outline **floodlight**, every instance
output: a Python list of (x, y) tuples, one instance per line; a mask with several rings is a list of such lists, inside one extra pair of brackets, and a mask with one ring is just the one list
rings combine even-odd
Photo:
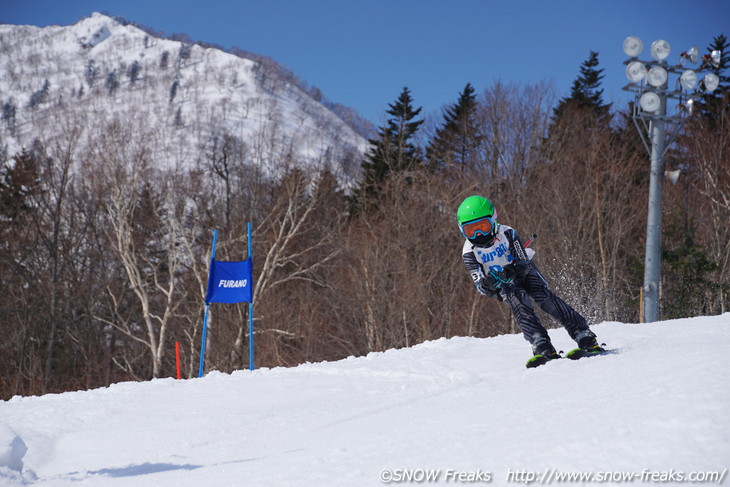
[(629, 63), (626, 69), (626, 76), (631, 83), (637, 83), (641, 81), (646, 77), (647, 71), (645, 67), (642, 62), (637, 61)]
[(659, 109), (661, 104), (660, 97), (655, 93), (651, 91), (646, 91), (640, 98), (639, 102), (642, 109), (646, 112), (655, 112)]
[(695, 104), (695, 100), (691, 98), (688, 98), (686, 102), (682, 102), (681, 99), (678, 105), (678, 107), (682, 109), (686, 114), (690, 115), (694, 112)]
[(719, 77), (713, 73), (707, 73), (704, 78), (700, 84), (700, 87), (705, 89), (708, 93), (712, 93), (719, 85)]
[(681, 173), (681, 169), (677, 169), (675, 170), (669, 171), (665, 171), (665, 177), (667, 177), (673, 185), (676, 184)]
[(660, 66), (653, 66), (649, 71), (647, 76), (647, 80), (649, 84), (655, 87), (660, 87), (664, 85), (667, 81), (668, 75), (666, 70)]
[(684, 64), (687, 60), (692, 64), (696, 64), (699, 59), (699, 49), (696, 44), (686, 51), (680, 54), (680, 64)]
[(712, 63), (715, 68), (718, 68), (720, 64), (721, 60), (721, 56), (722, 54), (720, 50), (713, 50), (711, 54), (710, 53), (711, 61)]
[(636, 57), (640, 54), (643, 49), (643, 43), (638, 37), (634, 36), (629, 36), (624, 40), (623, 45), (623, 50), (627, 56)]
[(711, 65), (715, 68), (719, 67), (721, 60), (722, 52), (718, 50), (713, 50), (710, 54), (706, 54), (702, 56), (702, 60), (701, 69), (703, 69), (709, 65)]
[(670, 44), (665, 40), (657, 40), (652, 42), (650, 50), (651, 56), (655, 59), (661, 61), (668, 57), (671, 51)]
[(697, 76), (695, 71), (687, 69), (683, 72), (679, 79), (680, 84), (684, 90), (688, 91), (692, 90), (695, 86), (697, 82)]

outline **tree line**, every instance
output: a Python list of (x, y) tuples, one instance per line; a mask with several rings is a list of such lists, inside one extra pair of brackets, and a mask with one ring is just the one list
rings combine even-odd
[[(155, 129), (116, 117), (94, 127), (69, 124), (60, 136), (36, 142), (4, 163), (0, 189), (0, 398), (99, 387), (115, 382), (174, 376), (174, 342), (180, 342), (184, 377), (196, 377), (212, 229), (219, 229), (217, 259), (242, 260), (247, 254), (246, 221), (254, 223), (253, 241), (256, 365), (270, 367), (344, 358), (459, 335), (482, 337), (517, 332), (507, 306), (476, 293), (460, 259), (462, 240), (454, 214), (464, 197), (481, 193), (496, 204), (500, 220), (527, 237), (535, 232), (536, 261), (556, 291), (594, 323), (609, 320), (639, 322), (649, 170), (648, 156), (628, 113), (603, 102), (597, 52), (589, 54), (569, 95), (555, 103), (546, 83), (522, 85), (496, 83), (479, 93), (468, 83), (437, 120), (425, 120), (407, 86), (387, 108), (387, 120), (372, 138), (364, 160), (340, 161), (346, 165), (362, 163), (362, 179), (353, 186), (344, 186), (329, 170), (304, 170), (289, 150), (280, 177), (263, 175), (244, 141), (220, 129), (200, 151), (199, 163), (189, 168), (161, 168), (154, 158)], [(725, 313), (730, 285), (730, 111), (727, 54), (723, 54), (720, 89), (704, 98), (701, 110), (690, 117), (665, 160), (668, 168), (684, 168), (677, 185), (665, 184), (663, 243), (662, 318)], [(247, 305), (211, 305), (206, 370), (231, 371), (248, 367)], [(261, 142), (261, 147), (288, 143), (280, 137)], [(722, 35), (715, 40), (727, 50), (727, 39)]]

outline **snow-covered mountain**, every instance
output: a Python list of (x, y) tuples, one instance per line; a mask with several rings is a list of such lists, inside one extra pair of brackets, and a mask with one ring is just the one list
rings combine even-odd
[[(560, 360), (532, 370), (523, 367), (530, 349), (521, 336), (440, 339), (409, 348), (332, 362), (224, 374), (214, 372), (201, 379), (182, 380), (164, 379), (141, 383), (119, 383), (103, 389), (0, 401), (0, 484), (51, 486), (311, 486), (375, 486), (390, 482), (445, 485), (484, 484), (651, 485), (720, 484), (727, 479), (730, 462), (730, 382), (724, 362), (730, 340), (730, 312), (723, 315), (645, 324), (604, 323), (593, 327), (600, 338), (620, 353), (575, 361)], [(567, 350), (573, 344), (563, 329), (550, 331), (556, 346)]]
[(3, 109), (0, 124), (0, 156), (11, 157), (22, 149), (31, 147), (37, 138), (46, 145), (74, 127), (83, 131), (79, 151), (105, 127), (121, 122), (131, 124), (145, 134), (159, 166), (188, 166), (201, 162), (211, 151), (212, 141), (227, 136), (239, 139), (246, 161), (274, 172), (283, 165), (326, 166), (338, 172), (355, 173), (368, 141), (296, 83), (283, 77), (281, 67), (272, 62), (249, 59), (197, 44), (158, 38), (132, 25), (123, 24), (105, 15), (95, 13), (73, 25), (40, 27), (21, 25), (0, 25), (0, 103)]

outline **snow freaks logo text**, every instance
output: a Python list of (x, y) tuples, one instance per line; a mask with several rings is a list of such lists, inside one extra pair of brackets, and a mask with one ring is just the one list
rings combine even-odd
[[(727, 467), (722, 471), (702, 471), (686, 472), (674, 470), (664, 471), (653, 471), (645, 468), (641, 472), (619, 471), (579, 472), (569, 472), (549, 468), (544, 471), (514, 470), (508, 469), (506, 477), (506, 484), (544, 485), (559, 484), (591, 484), (652, 483), (664, 484), (668, 483), (713, 484), (723, 484), (728, 472)], [(380, 481), (385, 484), (396, 483), (401, 484), (408, 483), (421, 484), (434, 483), (459, 484), (490, 483), (495, 479), (492, 472), (479, 469), (468, 471), (414, 468), (416, 469), (385, 469), (380, 472)]]
[(643, 483), (670, 483), (674, 484), (679, 483), (701, 484), (703, 483), (722, 484), (727, 474), (727, 467), (722, 471), (703, 471), (685, 472), (672, 469), (668, 471), (655, 471), (645, 468), (641, 472), (619, 471), (582, 472), (568, 472), (549, 468), (542, 472), (523, 470), (507, 470), (507, 483), (514, 483), (548, 485), (555, 483), (585, 484), (590, 483), (605, 484), (609, 483), (613, 484), (630, 483), (637, 481)]
[(493, 476), (492, 472), (486, 471), (479, 469), (471, 471), (461, 471), (450, 469), (445, 470), (435, 469), (385, 469), (380, 472), (380, 480), (384, 483), (434, 483), (438, 482), (453, 483), (488, 483), (492, 482)]

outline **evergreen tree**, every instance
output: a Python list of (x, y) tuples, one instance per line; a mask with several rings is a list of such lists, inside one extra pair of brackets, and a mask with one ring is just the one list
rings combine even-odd
[(48, 96), (49, 92), (50, 84), (48, 79), (46, 79), (41, 89), (33, 93), (30, 98), (28, 104), (28, 108), (34, 108), (43, 103), (47, 101)]
[(17, 107), (12, 97), (2, 105), (2, 118), (11, 134), (13, 134), (15, 129), (16, 123)]
[[(666, 270), (664, 295), (665, 309), (665, 317), (669, 319), (680, 318), (709, 313), (705, 303), (710, 289), (722, 287), (722, 283), (714, 282), (712, 278), (713, 272), (718, 269), (718, 265), (708, 256), (706, 247), (696, 243), (694, 238), (695, 230), (691, 228), (682, 228), (683, 218), (675, 213), (675, 218), (670, 219), (663, 233), (665, 244), (661, 254)], [(685, 226), (690, 227), (692, 222), (686, 222)]]
[(117, 73), (115, 70), (108, 73), (106, 80), (105, 85), (108, 91), (109, 96), (113, 95), (119, 87), (120, 83), (118, 79)]
[(730, 77), (725, 74), (726, 69), (730, 68), (730, 43), (725, 35), (719, 35), (714, 38), (712, 43), (707, 49), (708, 55), (716, 50), (721, 51), (720, 63), (716, 66), (703, 60), (703, 64), (709, 65), (709, 71), (717, 75), (720, 82), (717, 89), (710, 93), (705, 93), (701, 102), (701, 112), (705, 118), (709, 121), (712, 127), (716, 126), (720, 112), (730, 110)]
[(141, 69), (140, 63), (136, 59), (131, 65), (128, 71), (128, 74), (131, 86), (134, 86), (138, 80)]
[(161, 55), (160, 62), (160, 68), (165, 71), (168, 67), (169, 63), (169, 53), (168, 51), (164, 51)]
[(85, 73), (84, 75), (88, 85), (92, 87), (98, 77), (98, 68), (95, 64), (94, 59), (89, 59), (86, 64)]
[(178, 80), (175, 80), (171, 86), (169, 94), (169, 103), (172, 103), (176, 96), (179, 85), (179, 84)]
[(377, 137), (369, 140), (371, 146), (363, 165), (364, 177), (360, 190), (360, 196), (366, 196), (371, 197), (377, 195), (381, 186), (392, 173), (411, 170), (421, 164), (420, 150), (414, 145), (412, 140), (424, 119), (416, 120), (423, 107), (414, 109), (409, 89), (405, 86), (398, 99), (393, 103), (389, 104), (389, 110), (386, 112), (389, 116), (385, 126), (379, 128)]
[(30, 151), (24, 150), (19, 154), (13, 157), (14, 164), (4, 167), (0, 180), (0, 222), (15, 222), (24, 213), (32, 211), (33, 207), (31, 200), (32, 195), (39, 191), (37, 160)]
[(184, 126), (183, 117), (182, 119), (181, 107), (178, 107), (176, 113), (174, 122), (174, 126), (179, 128)]
[(554, 125), (562, 118), (568, 107), (575, 107), (588, 109), (592, 111), (598, 119), (603, 119), (608, 114), (611, 105), (603, 103), (603, 89), (600, 88), (604, 69), (598, 69), (599, 62), (598, 57), (598, 53), (594, 51), (590, 51), (589, 58), (581, 64), (579, 77), (573, 82), (569, 96), (562, 99), (554, 111), (552, 120)]
[(182, 60), (186, 60), (190, 58), (191, 57), (192, 49), (192, 44), (187, 43), (183, 43), (180, 47), (179, 52), (179, 59)]
[(464, 168), (474, 159), (479, 142), (478, 130), (476, 118), (477, 106), (475, 91), (471, 84), (469, 82), (460, 94), (457, 103), (446, 109), (442, 126), (437, 131), (426, 152), (429, 165), (434, 168), (442, 168), (454, 165)]

